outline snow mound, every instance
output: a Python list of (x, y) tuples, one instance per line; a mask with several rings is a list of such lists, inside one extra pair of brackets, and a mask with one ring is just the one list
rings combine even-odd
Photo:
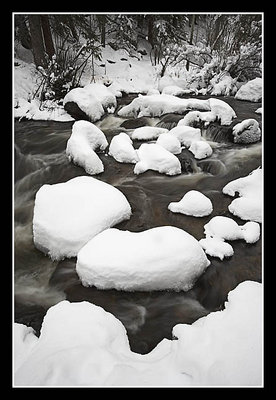
[(212, 122), (213, 122), (217, 119), (217, 115), (214, 112), (210, 111), (190, 111), (183, 118), (179, 120), (177, 126), (184, 125), (193, 127), (196, 123), (203, 122), (205, 127), (209, 125), (211, 121)]
[(168, 206), (169, 210), (175, 213), (180, 213), (197, 217), (202, 217), (211, 214), (213, 210), (213, 208), (211, 200), (201, 192), (194, 190), (190, 190), (185, 194), (179, 202), (171, 202)]
[(35, 336), (35, 332), (33, 328), (18, 323), (14, 323), (13, 331), (13, 335), (14, 347), (16, 348), (16, 352), (14, 354), (14, 363), (18, 369), (24, 361), (27, 356), (29, 355), (33, 348), (36, 344), (38, 340), (37, 336)]
[(143, 126), (137, 128), (133, 131), (131, 136), (132, 140), (152, 140), (157, 139), (159, 135), (164, 133), (168, 132), (168, 130), (164, 128), (157, 127), (151, 126)]
[(260, 227), (258, 223), (254, 222), (246, 222), (243, 226), (239, 226), (233, 219), (223, 216), (214, 216), (208, 223), (204, 225), (204, 231), (206, 238), (201, 239), (199, 243), (208, 255), (220, 258), (222, 261), (224, 257), (229, 257), (233, 255), (234, 251), (231, 245), (225, 242), (225, 240), (229, 241), (241, 239), (250, 244), (254, 243), (258, 241), (260, 236)]
[(254, 102), (258, 102), (262, 100), (262, 78), (256, 78), (250, 81), (249, 81), (240, 87), (235, 96), (236, 99), (249, 101)]
[(235, 95), (237, 91), (236, 80), (231, 77), (229, 73), (224, 73), (224, 75), (219, 74), (210, 80), (210, 85), (214, 86), (211, 92), (211, 95), (218, 96), (226, 96)]
[[(95, 286), (100, 289), (109, 289), (114, 288), (118, 290), (133, 291), (140, 290), (144, 291), (159, 290), (189, 290), (193, 285), (197, 277), (203, 273), (210, 263), (201, 247), (195, 238), (183, 230), (172, 226), (163, 226), (140, 232), (123, 231), (113, 228), (106, 230), (93, 238), (78, 252), (76, 270), (84, 286)], [(108, 248), (108, 252), (104, 249)]]
[(244, 239), (248, 243), (254, 243), (258, 241), (260, 236), (260, 225), (256, 222), (246, 222), (243, 226), (239, 226), (234, 220), (228, 217), (222, 216), (214, 216), (208, 223), (204, 225), (204, 232), (207, 237), (212, 237), (219, 238), (223, 240), (233, 240)]
[(211, 111), (217, 118), (220, 121), (221, 125), (230, 125), (232, 122), (232, 118), (236, 118), (236, 114), (232, 107), (229, 104), (222, 100), (214, 98), (210, 98), (209, 100), (209, 104), (211, 109)]
[(260, 140), (261, 138), (261, 132), (258, 121), (254, 119), (246, 119), (239, 123), (234, 126), (232, 131), (234, 138), (233, 138), (235, 143), (254, 143)]
[(148, 170), (152, 170), (169, 175), (174, 175), (181, 174), (181, 165), (179, 159), (173, 154), (160, 145), (155, 143), (149, 144), (144, 143), (138, 148), (137, 152), (139, 160), (134, 168), (134, 173), (139, 174), (143, 173)]
[(112, 113), (114, 113), (115, 109), (117, 106), (117, 102), (116, 97), (104, 84), (98, 83), (90, 83), (83, 88), (88, 94), (95, 97), (101, 104), (105, 111)]
[(201, 113), (200, 111), (189, 111), (183, 118), (178, 121), (177, 126), (183, 125), (188, 126), (189, 126), (193, 127), (195, 123), (199, 122), (201, 118), (200, 119)]
[(169, 86), (165, 86), (162, 91), (162, 94), (166, 94), (176, 96), (180, 96), (188, 93), (187, 92), (187, 91), (176, 85), (167, 85)]
[(48, 100), (42, 102), (38, 99), (34, 99), (30, 101), (20, 98), (15, 101), (14, 114), (14, 118), (25, 118), (29, 120), (51, 120), (59, 122), (65, 122), (74, 121), (74, 119), (64, 110), (63, 106), (59, 105), (58, 101)]
[(66, 104), (72, 102), (77, 104), (80, 110), (82, 110), (92, 123), (98, 120), (103, 116), (105, 112), (103, 107), (100, 101), (89, 91), (87, 91), (83, 88), (74, 88), (66, 94), (63, 100), (63, 105), (66, 110)]
[(182, 99), (175, 96), (170, 95), (166, 94), (158, 94), (154, 95), (149, 95), (143, 96), (141, 95), (136, 98), (129, 104), (123, 107), (118, 111), (118, 115), (122, 117), (133, 117), (135, 118), (144, 116), (153, 117), (159, 117), (165, 114), (170, 113), (174, 113), (183, 114), (187, 110), (191, 109), (195, 109), (205, 111), (210, 111), (209, 100), (193, 99)]
[(94, 122), (98, 120), (103, 116), (105, 112), (109, 112), (114, 113), (117, 103), (116, 97), (104, 84), (100, 83), (91, 83), (82, 88), (75, 88), (68, 92), (65, 96), (63, 100), (63, 104), (66, 110), (66, 104), (70, 102), (76, 103), (81, 110), (87, 115), (91, 122)]
[(156, 144), (157, 144), (163, 147), (170, 152), (174, 154), (180, 154), (181, 152), (181, 146), (180, 142), (175, 135), (174, 135), (169, 132), (168, 133), (164, 133), (160, 134), (156, 142)]
[(72, 129), (72, 133), (70, 137), (67, 142), (66, 153), (70, 161), (72, 161), (76, 164), (84, 168), (88, 174), (93, 175), (101, 173), (105, 170), (102, 162), (95, 152), (96, 149), (104, 150), (109, 145), (104, 134), (99, 128), (92, 123), (87, 121), (81, 120), (74, 123)]
[(180, 143), (186, 147), (190, 147), (193, 141), (196, 141), (201, 140), (201, 132), (199, 128), (194, 128), (190, 126), (181, 125), (173, 128), (169, 131), (171, 134), (175, 135), (180, 142)]
[(239, 193), (239, 198), (234, 199), (228, 207), (229, 211), (233, 214), (239, 217), (244, 220), (248, 220), (257, 222), (262, 223), (262, 180), (263, 182), (262, 169), (258, 168), (251, 172), (248, 176), (239, 178), (230, 182), (223, 187), (222, 192), (227, 195), (234, 196), (236, 192)]
[(225, 303), (225, 310), (211, 313), (195, 322), (191, 325), (179, 324), (173, 328), (173, 335), (178, 339), (175, 343), (177, 348), (176, 355), (179, 369), (193, 377), (192, 385), (198, 384), (209, 386), (248, 386), (261, 385), (262, 379), (262, 285), (252, 281), (247, 281), (240, 284), (228, 294), (228, 299)]
[[(259, 282), (247, 281), (241, 283), (229, 293), (223, 310), (211, 313), (191, 324), (177, 324), (173, 329), (174, 340), (163, 339), (153, 351), (144, 355), (136, 354), (130, 350), (125, 328), (120, 321), (100, 307), (84, 301), (73, 303), (65, 300), (49, 308), (44, 318), (39, 339), (30, 330), (26, 337), (25, 331), (30, 329), (23, 325), (17, 324), (23, 334), (18, 336), (14, 343), (14, 354), (21, 353), (20, 363), (15, 356), (14, 373), (14, 386), (57, 386), (122, 387), (135, 386), (154, 387), (234, 386), (262, 386), (262, 361), (263, 349), (262, 345), (263, 287)], [(30, 348), (29, 342), (33, 342)]]
[(134, 164), (138, 161), (138, 157), (137, 153), (132, 144), (132, 140), (130, 138), (126, 133), (122, 132), (121, 133), (113, 137), (110, 143), (109, 149), (109, 153), (108, 154), (112, 156), (116, 161), (123, 163), (134, 163)]
[(57, 260), (67, 257), (74, 257), (82, 246), (90, 239), (97, 234), (105, 229), (109, 228), (126, 219), (129, 219), (131, 215), (131, 208), (125, 196), (117, 189), (110, 185), (92, 177), (86, 176), (80, 176), (72, 179), (64, 183), (52, 184), (54, 185), (45, 184), (37, 191), (35, 199), (33, 223), (33, 233), (35, 246), (40, 250), (48, 254), (53, 260)]
[(191, 151), (194, 155), (196, 159), (203, 159), (212, 155), (213, 151), (211, 145), (210, 147), (209, 143), (203, 140), (198, 140), (200, 141), (194, 141), (192, 142), (190, 148), (189, 146), (189, 151)]
[(231, 257), (234, 253), (234, 251), (231, 245), (220, 238), (214, 237), (209, 237), (200, 240), (199, 243), (202, 247), (207, 255), (220, 258), (222, 260), (226, 257)]

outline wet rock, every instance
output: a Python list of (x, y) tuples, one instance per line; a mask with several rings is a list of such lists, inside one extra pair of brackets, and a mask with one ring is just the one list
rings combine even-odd
[(189, 150), (185, 149), (183, 150), (182, 150), (181, 154), (176, 155), (176, 156), (179, 160), (181, 165), (181, 171), (184, 173), (193, 173), (198, 171), (197, 163), (194, 156), (193, 155)]
[(134, 129), (140, 127), (149, 125), (148, 124), (148, 118), (144, 117), (138, 117), (140, 118), (129, 119), (124, 121), (120, 126), (125, 128), (128, 129)]
[(206, 132), (206, 137), (212, 140), (213, 141), (221, 143), (221, 142), (232, 143), (234, 142), (233, 138), (232, 127), (234, 125), (227, 126), (223, 125), (219, 125), (221, 124), (214, 122), (216, 123), (212, 123), (207, 127)]
[(170, 113), (169, 114), (165, 114), (155, 126), (158, 127), (164, 128), (169, 130), (175, 127), (180, 119), (182, 119), (185, 114), (187, 114), (188, 111), (182, 115)]
[(77, 104), (77, 103), (71, 101), (66, 103), (65, 103), (64, 107), (65, 111), (69, 114), (76, 120), (85, 120), (89, 121), (90, 120), (89, 118), (84, 111), (81, 110)]

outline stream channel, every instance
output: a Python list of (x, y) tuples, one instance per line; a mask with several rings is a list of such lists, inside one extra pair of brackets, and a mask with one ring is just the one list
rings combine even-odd
[[(223, 309), (228, 293), (244, 280), (262, 281), (262, 238), (254, 244), (247, 244), (242, 239), (230, 242), (234, 250), (234, 256), (222, 260), (207, 256), (212, 263), (188, 292), (155, 291), (149, 292), (127, 292), (112, 290), (99, 290), (94, 287), (82, 287), (75, 270), (76, 258), (53, 261), (34, 247), (32, 232), (32, 223), (35, 193), (44, 184), (53, 184), (66, 181), (77, 176), (86, 175), (84, 169), (70, 162), (65, 154), (66, 144), (71, 134), (72, 122), (32, 121), (16, 120), (14, 124), (14, 271), (13, 275), (14, 313), (14, 321), (33, 327), (39, 337), (42, 320), (48, 308), (64, 299), (74, 302), (88, 301), (102, 307), (116, 316), (123, 324), (127, 331), (132, 351), (144, 354), (149, 352), (164, 338), (172, 339), (172, 327), (179, 323), (189, 324), (211, 312)], [(134, 175), (133, 171), (134, 165), (119, 163), (105, 153), (99, 154), (105, 168), (103, 173), (94, 177), (115, 186), (127, 197), (133, 212), (130, 219), (115, 226), (121, 230), (139, 231), (163, 225), (172, 225), (183, 229), (199, 240), (204, 237), (204, 226), (213, 216), (220, 215), (231, 217), (241, 226), (246, 222), (234, 217), (227, 209), (233, 198), (222, 194), (222, 188), (230, 181), (249, 174), (253, 170), (262, 165), (262, 142), (245, 145), (234, 144), (229, 140), (232, 126), (247, 118), (254, 118), (261, 124), (262, 117), (254, 112), (262, 104), (236, 100), (230, 97), (223, 97), (235, 110), (237, 117), (230, 127), (223, 127), (216, 123), (211, 124), (202, 134), (213, 148), (212, 156), (203, 160), (196, 160), (188, 150), (184, 150), (179, 156), (183, 169), (182, 175), (168, 176), (152, 171), (148, 171), (140, 175)], [(123, 131), (131, 133), (134, 127), (144, 124), (164, 126), (170, 122), (172, 127), (181, 116), (169, 115), (164, 118), (144, 118), (133, 121), (118, 117), (116, 113), (107, 115), (95, 123), (105, 134), (109, 144), (113, 136)], [(180, 200), (186, 192), (193, 189), (200, 191), (210, 198), (213, 204), (213, 211), (210, 216), (198, 218), (170, 212), (167, 207), (170, 202)], [(118, 101), (118, 109), (132, 100), (134, 96), (126, 96)], [(136, 149), (143, 142), (133, 142)]]

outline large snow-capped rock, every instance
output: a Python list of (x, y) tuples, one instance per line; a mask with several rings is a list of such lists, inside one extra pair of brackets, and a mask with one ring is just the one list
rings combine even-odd
[(202, 247), (207, 255), (211, 256), (212, 257), (216, 257), (222, 260), (226, 257), (230, 257), (234, 254), (234, 250), (232, 246), (219, 237), (207, 237), (200, 240), (199, 243)]
[(217, 120), (219, 120), (221, 125), (225, 125), (227, 126), (231, 124), (233, 119), (236, 118), (236, 114), (232, 107), (229, 104), (222, 100), (215, 98), (210, 98), (209, 101), (210, 108), (212, 113), (212, 115), (216, 115)]
[(123, 231), (113, 228), (104, 231), (92, 239), (78, 252), (76, 270), (84, 286), (95, 286), (100, 289), (112, 289), (131, 291), (140, 290), (144, 291), (159, 290), (189, 290), (193, 285), (197, 277), (203, 273), (210, 263), (198, 242), (195, 238), (183, 230), (172, 226), (162, 226), (141, 232), (135, 232)]
[(105, 111), (110, 113), (114, 113), (117, 103), (116, 97), (104, 84), (100, 83), (92, 83), (88, 84), (83, 88), (86, 92), (92, 96), (96, 97), (103, 107)]
[(40, 335), (36, 337), (33, 330), (21, 324), (16, 324), (14, 347), (14, 387), (26, 386), (39, 387), (76, 387), (132, 387), (182, 387), (230, 386), (261, 387), (263, 382), (262, 377), (263, 339), (262, 335), (263, 307), (263, 285), (257, 282), (245, 281), (229, 293), (223, 310), (212, 312), (191, 324), (178, 324), (173, 329), (174, 340), (164, 339), (148, 354), (143, 355), (134, 353), (130, 349), (126, 331), (121, 322), (103, 308), (87, 302), (79, 302), (71, 303), (65, 300), (49, 308), (44, 318)]
[(109, 148), (109, 152), (108, 154), (112, 156), (116, 161), (123, 163), (133, 163), (135, 164), (139, 159), (137, 153), (132, 144), (132, 140), (130, 138), (125, 132), (121, 132), (120, 134), (114, 136), (111, 141), (110, 144)]
[(168, 132), (168, 130), (167, 129), (153, 126), (145, 126), (134, 129), (131, 136), (132, 140), (153, 140), (158, 138), (160, 134), (162, 134)]
[(168, 113), (174, 113), (183, 114), (186, 110), (193, 109), (205, 111), (210, 111), (210, 106), (208, 100), (195, 99), (182, 99), (175, 96), (170, 95), (166, 94), (162, 94), (158, 95), (149, 95), (143, 96), (141, 95), (133, 100), (131, 103), (125, 106), (118, 111), (118, 115), (122, 117), (140, 117), (145, 116), (154, 117), (161, 116)]
[(184, 125), (193, 127), (199, 123), (203, 123), (205, 127), (209, 125), (211, 121), (212, 122), (213, 122), (217, 119), (217, 115), (214, 112), (210, 111), (189, 111), (183, 118), (178, 121), (177, 126)]
[(201, 140), (201, 132), (199, 128), (195, 128), (190, 126), (183, 125), (180, 125), (173, 128), (169, 131), (172, 134), (176, 136), (176, 137), (180, 142), (180, 143), (186, 147), (190, 147), (193, 141), (196, 141)]
[(240, 87), (235, 96), (236, 99), (249, 101), (254, 102), (258, 102), (262, 100), (262, 78), (256, 78), (254, 79), (249, 81)]
[(261, 168), (257, 168), (251, 172), (248, 176), (242, 177), (232, 181), (225, 185), (222, 190), (223, 193), (234, 197), (237, 192), (239, 195), (239, 197), (234, 199), (228, 207), (229, 211), (236, 216), (237, 216), (244, 220), (255, 221), (261, 223), (262, 221), (262, 198), (263, 176)]
[(234, 143), (254, 143), (260, 140), (261, 138), (261, 132), (258, 121), (254, 119), (246, 119), (239, 123), (234, 126), (232, 130)]
[(33, 233), (34, 243), (37, 248), (49, 255), (52, 259), (57, 260), (67, 257), (71, 257), (76, 256), (81, 247), (90, 239), (105, 229), (109, 228), (126, 219), (129, 219), (131, 215), (131, 208), (125, 196), (117, 189), (110, 185), (95, 178), (87, 176), (80, 176), (72, 179), (64, 183), (52, 184), (53, 185), (45, 184), (37, 191), (35, 199), (33, 222)]
[(194, 141), (192, 142), (190, 148), (189, 146), (189, 151), (193, 153), (196, 159), (203, 159), (211, 156), (213, 152), (212, 148), (208, 142), (204, 140), (197, 140), (199, 141)]
[(102, 162), (98, 156), (94, 151), (98, 149), (102, 151), (105, 150), (108, 145), (108, 143), (104, 134), (99, 128), (92, 123), (88, 121), (81, 120), (74, 123), (72, 129), (72, 133), (70, 137), (67, 142), (66, 151), (69, 160), (82, 167), (83, 167), (88, 174), (93, 175), (98, 174), (104, 171), (104, 167)]
[(72, 108), (70, 103), (76, 104), (79, 109), (83, 112), (92, 123), (98, 120), (103, 116), (105, 112), (114, 112), (117, 104), (116, 96), (103, 84), (97, 83), (91, 83), (82, 88), (75, 88), (67, 93), (63, 100), (63, 104), (65, 109), (68, 113), (72, 113)]
[(246, 241), (246, 243), (254, 243), (259, 240), (260, 234), (260, 225), (256, 222), (248, 222), (243, 225), (239, 225), (232, 219), (228, 217), (222, 216), (214, 216), (208, 223), (204, 225), (204, 232), (207, 237), (214, 237), (219, 238), (223, 240), (235, 240), (242, 239)]
[(157, 144), (163, 147), (170, 152), (174, 154), (180, 154), (181, 152), (181, 144), (177, 137), (169, 132), (165, 133), (160, 134), (156, 142), (156, 144)]
[(212, 203), (210, 199), (202, 193), (198, 191), (194, 190), (190, 190), (184, 195), (180, 201), (176, 202), (171, 202), (168, 206), (169, 210), (175, 213), (180, 213), (197, 217), (201, 217), (206, 216), (212, 213), (213, 209)]
[(208, 255), (220, 258), (222, 261), (224, 257), (229, 257), (233, 255), (234, 251), (231, 245), (225, 242), (225, 240), (229, 241), (241, 239), (250, 244), (254, 243), (258, 241), (260, 236), (260, 227), (258, 223), (253, 221), (248, 222), (243, 225), (238, 225), (233, 219), (223, 216), (214, 216), (208, 223), (204, 225), (204, 232), (206, 237), (200, 240), (199, 243)]
[(139, 159), (137, 163), (134, 168), (134, 174), (140, 174), (145, 172), (148, 170), (152, 170), (169, 175), (176, 175), (181, 173), (181, 165), (179, 159), (173, 154), (160, 145), (155, 143), (144, 143), (138, 148), (137, 152)]

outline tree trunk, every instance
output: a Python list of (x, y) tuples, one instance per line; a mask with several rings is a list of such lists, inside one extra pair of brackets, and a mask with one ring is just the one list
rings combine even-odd
[(44, 40), (46, 51), (50, 59), (51, 59), (54, 54), (55, 54), (55, 50), (52, 37), (49, 21), (49, 19), (48, 15), (42, 15), (40, 16), (41, 20), (41, 24)]
[(101, 43), (104, 48), (105, 46), (105, 32), (106, 34), (105, 29), (106, 19), (105, 15), (102, 15), (101, 22)]
[(32, 48), (35, 64), (37, 67), (40, 66), (46, 67), (45, 51), (42, 31), (41, 27), (41, 23), (40, 16), (35, 14), (28, 15), (30, 31), (32, 46)]
[[(189, 44), (192, 45), (193, 39), (194, 28), (195, 22), (195, 15), (192, 15), (191, 28), (190, 35)], [(187, 60), (186, 67), (187, 71), (189, 71), (189, 66), (190, 62), (191, 61)]]
[(154, 46), (153, 28), (154, 20), (154, 16), (152, 15), (147, 15), (148, 27), (148, 40), (152, 47)]

